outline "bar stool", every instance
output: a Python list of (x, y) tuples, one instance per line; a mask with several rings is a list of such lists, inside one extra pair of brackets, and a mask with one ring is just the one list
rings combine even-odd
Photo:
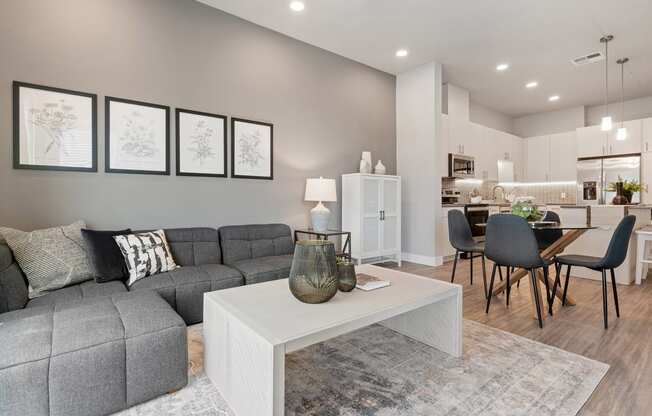
[(647, 259), (647, 242), (652, 240), (652, 227), (649, 226), (635, 231), (637, 238), (637, 256), (636, 265), (635, 284), (640, 285), (643, 278), (646, 278), (648, 271), (648, 264), (652, 263), (652, 259)]

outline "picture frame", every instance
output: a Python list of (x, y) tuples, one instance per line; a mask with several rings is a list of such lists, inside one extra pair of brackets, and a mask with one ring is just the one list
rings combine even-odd
[(264, 122), (231, 117), (231, 178), (255, 179), (273, 180), (273, 124)]
[(13, 169), (20, 169), (58, 171), (97, 172), (97, 95), (89, 93), (17, 81), (13, 81)]
[(107, 96), (105, 100), (105, 172), (112, 173), (163, 175), (170, 175), (170, 107), (146, 102)]
[(214, 177), (227, 178), (227, 117), (222, 115), (177, 108), (175, 112), (176, 130), (176, 138), (175, 142), (176, 152), (176, 176)]

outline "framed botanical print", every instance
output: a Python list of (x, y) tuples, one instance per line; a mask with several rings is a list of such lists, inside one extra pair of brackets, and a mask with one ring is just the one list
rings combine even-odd
[(112, 97), (105, 97), (105, 171), (111, 173), (152, 174), (165, 175), (170, 175), (169, 160), (169, 115), (170, 109), (166, 106)]
[(13, 165), (15, 169), (24, 169), (97, 172), (97, 95), (64, 89), (13, 81)]
[(227, 117), (220, 115), (181, 109), (176, 109), (176, 175), (183, 176), (227, 177), (227, 164), (226, 160), (227, 148)]
[(273, 180), (273, 124), (237, 118), (231, 118), (231, 134), (232, 138), (231, 145), (231, 176), (235, 178), (262, 179)]

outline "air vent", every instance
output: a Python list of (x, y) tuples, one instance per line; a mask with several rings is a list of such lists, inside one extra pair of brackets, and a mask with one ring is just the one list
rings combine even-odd
[(572, 59), (571, 61), (574, 65), (579, 66), (587, 64), (594, 63), (604, 60), (604, 55), (600, 52), (594, 52), (583, 56)]

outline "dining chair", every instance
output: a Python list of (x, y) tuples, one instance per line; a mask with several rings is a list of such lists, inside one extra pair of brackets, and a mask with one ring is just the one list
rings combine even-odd
[[(626, 257), (631, 236), (636, 221), (636, 217), (632, 215), (626, 215), (617, 226), (610, 240), (606, 253), (603, 257), (597, 257), (582, 255), (562, 255), (556, 257), (557, 271), (552, 293), (554, 294), (557, 288), (560, 284), (560, 276), (563, 265), (567, 265), (566, 277), (562, 299), (562, 305), (565, 306), (568, 287), (570, 279), (570, 272), (572, 266), (584, 267), (602, 273), (602, 288), (604, 328), (608, 330), (608, 318), (607, 279), (606, 272), (610, 271), (615, 308), (617, 317), (620, 316), (616, 282), (614, 269), (620, 266), (624, 261)], [(552, 300), (554, 303), (554, 296)]]
[(470, 262), (470, 283), (473, 284), (473, 258), (482, 257), (482, 265), (483, 279), (485, 298), (487, 295), (487, 288), (486, 269), (484, 251), (484, 243), (475, 241), (473, 238), (471, 229), (465, 215), (460, 210), (449, 210), (448, 215), (449, 239), (450, 243), (456, 251), (455, 254), (451, 279), (452, 284), (455, 278), (456, 270), (458, 259), (462, 253), (468, 253)]
[[(485, 246), (485, 256), (494, 262), (487, 298), (486, 314), (489, 310), (497, 267), (503, 266), (509, 268), (522, 268), (529, 271), (534, 297), (539, 327), (543, 329), (543, 322), (541, 313), (541, 299), (536, 274), (536, 269), (543, 268), (546, 285), (546, 298), (548, 302), (549, 312), (551, 312), (551, 301), (548, 294), (549, 290), (547, 283), (549, 261), (541, 258), (536, 238), (532, 229), (526, 220), (518, 216), (510, 214), (499, 214), (489, 217), (487, 224)], [(506, 289), (506, 304), (509, 306), (510, 286), (508, 277)]]
[[(540, 229), (534, 229), (534, 232), (537, 242), (540, 252), (546, 249), (564, 235), (562, 229), (548, 229), (542, 228)], [(550, 221), (558, 223), (562, 222), (558, 214), (552, 211), (547, 211), (545, 216), (542, 219), (542, 221)]]

